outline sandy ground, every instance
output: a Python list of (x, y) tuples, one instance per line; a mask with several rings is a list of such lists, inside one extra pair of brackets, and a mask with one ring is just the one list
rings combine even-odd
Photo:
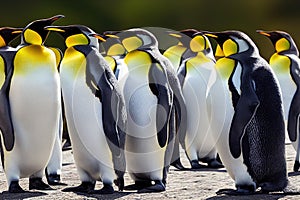
[[(208, 170), (206, 169), (194, 171), (179, 171), (172, 167), (168, 177), (167, 191), (160, 193), (149, 193), (141, 194), (134, 191), (130, 191), (117, 192), (111, 195), (91, 195), (83, 194), (67, 193), (60, 191), (66, 186), (58, 186), (54, 187), (56, 190), (48, 192), (40, 191), (34, 191), (22, 194), (9, 194), (7, 191), (7, 186), (4, 173), (2, 168), (0, 168), (0, 192), (1, 190), (0, 199), (56, 199), (90, 199), (88, 200), (97, 199), (132, 199), (136, 200), (141, 199), (161, 199), (159, 200), (168, 199), (205, 199), (214, 200), (239, 199), (243, 200), (248, 199), (270, 199), (274, 200), (281, 199), (300, 199), (300, 195), (285, 195), (281, 193), (265, 195), (261, 194), (246, 196), (233, 197), (233, 196), (216, 195), (216, 191), (223, 188), (234, 188), (234, 181), (230, 178), (225, 169), (215, 170)], [(67, 183), (70, 186), (76, 186), (80, 183), (72, 157), (71, 151), (65, 151), (63, 154), (63, 170), (62, 174), (63, 182)], [(287, 143), (286, 148), (286, 153), (288, 165), (289, 179), (292, 184), (300, 187), (300, 173), (296, 173), (292, 172), (292, 168), (295, 152), (291, 145)], [(21, 187), (27, 190), (28, 188), (28, 179), (22, 179), (20, 182)], [(127, 173), (126, 175), (125, 184), (129, 184), (133, 183)], [(182, 158), (183, 163), (186, 167), (190, 167), (182, 151), (183, 160)], [(102, 185), (99, 181), (96, 186), (97, 189), (101, 189)]]

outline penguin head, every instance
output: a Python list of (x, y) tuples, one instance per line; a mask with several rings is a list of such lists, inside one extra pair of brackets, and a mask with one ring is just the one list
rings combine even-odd
[[(70, 25), (66, 26), (48, 26), (44, 28), (49, 31), (54, 31), (60, 34), (65, 40), (65, 44), (67, 48), (72, 47), (78, 45), (87, 45), (92, 46), (98, 48), (99, 46), (97, 38), (92, 36), (96, 34), (93, 30), (83, 25)], [(101, 38), (103, 42), (106, 39), (102, 38)], [(100, 39), (100, 36), (97, 37)]]
[(0, 47), (2, 47), (6, 46), (14, 39), (21, 34), (23, 29), (21, 28), (4, 27), (0, 28)]
[(228, 57), (229, 58), (236, 60), (241, 61), (246, 57), (255, 57), (259, 56), (259, 51), (257, 47), (253, 41), (244, 33), (240, 31), (224, 31), (222, 32), (206, 32), (205, 35), (212, 38), (216, 40), (219, 46), (217, 47), (216, 52), (216, 56)]
[(45, 41), (48, 35), (49, 31), (45, 30), (44, 28), (52, 24), (57, 20), (64, 17), (63, 15), (57, 15), (50, 18), (36, 20), (27, 25), (23, 30), (21, 38), (21, 42), (23, 43), (39, 45), (42, 45)]
[(181, 45), (187, 48), (191, 47), (190, 46), (190, 43), (192, 38), (194, 34), (198, 32), (197, 30), (193, 29), (184, 29), (186, 30), (176, 31), (168, 31), (168, 34), (173, 37), (175, 38), (179, 41), (178, 45)]
[(270, 39), (274, 46), (277, 53), (287, 53), (294, 54), (298, 56), (299, 56), (299, 53), (296, 45), (294, 41), (291, 36), (287, 33), (283, 31), (269, 31), (257, 30), (258, 33), (262, 35), (266, 36)]
[(104, 47), (105, 53), (108, 56), (123, 56), (127, 53), (125, 48), (122, 44), (119, 37), (116, 35), (120, 33), (119, 31), (106, 31), (101, 34), (92, 35), (95, 37), (101, 40), (101, 38), (104, 38), (105, 40), (106, 41), (102, 43), (103, 47)]
[(136, 50), (159, 49), (158, 48), (158, 42), (154, 35), (148, 31), (140, 28), (133, 28), (135, 29), (130, 29), (123, 31), (119, 32), (115, 32), (117, 33), (116, 36), (120, 38), (121, 43), (127, 52), (130, 52)]

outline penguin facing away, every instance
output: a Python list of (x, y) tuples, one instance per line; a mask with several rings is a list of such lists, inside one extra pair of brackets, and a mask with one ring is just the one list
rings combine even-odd
[(259, 186), (262, 192), (282, 191), (287, 192), (288, 188), (288, 182), (285, 155), (285, 139), (284, 122), (282, 102), (279, 86), (275, 76), (267, 62), (260, 56), (257, 47), (247, 35), (239, 31), (226, 31), (207, 33), (205, 34), (215, 39), (222, 49), (226, 59), (223, 64), (232, 69), (231, 76), (228, 81), (229, 88), (232, 96), (232, 102), (234, 109), (229, 132), (219, 136), (219, 142), (217, 146), (221, 159), (231, 177), (235, 180), (237, 190), (220, 190), (219, 193), (236, 194), (245, 194), (254, 193)]
[[(126, 114), (124, 101), (118, 86), (116, 78), (107, 63), (99, 52), (99, 47), (98, 40), (91, 35), (96, 34), (90, 28), (81, 25), (72, 25), (68, 26), (49, 26), (45, 29), (58, 32), (64, 37), (67, 48), (65, 51), (60, 68), (60, 74), (62, 85), (62, 89), (68, 129), (70, 134), (75, 162), (81, 182), (79, 186), (64, 189), (65, 192), (73, 191), (78, 192), (85, 192), (105, 194), (109, 194), (114, 192), (113, 183), (115, 178), (117, 178), (116, 183), (120, 190), (123, 190), (124, 182), (124, 175), (126, 166), (124, 153), (126, 120)], [(97, 191), (94, 191), (96, 180), (103, 181), (103, 188)]]
[(9, 54), (6, 60), (8, 72), (5, 81), (7, 85), (6, 94), (10, 106), (9, 108), (12, 131), (8, 132), (4, 131), (1, 138), (2, 148), (3, 166), (6, 176), (9, 188), (9, 192), (15, 193), (24, 192), (19, 183), (19, 178), (29, 177), (29, 189), (49, 190), (53, 188), (46, 184), (42, 180), (45, 169), (50, 158), (58, 128), (60, 108), (60, 83), (56, 65), (56, 58), (54, 52), (43, 45), (49, 32), (44, 30), (44, 27), (51, 24), (64, 16), (58, 15), (50, 18), (33, 21), (24, 28), (21, 37), (21, 43), (12, 54)]
[(281, 31), (265, 31), (259, 30), (257, 32), (268, 37), (274, 45), (276, 51), (271, 57), (269, 62), (271, 67), (274, 71), (279, 81), (281, 89), (283, 100), (285, 119), (287, 122), (287, 128), (289, 137), (292, 142), (293, 146), (297, 153), (294, 165), (294, 170), (295, 172), (299, 170), (300, 164), (299, 131), (299, 125), (300, 103), (300, 93), (298, 88), (300, 87), (300, 64), (299, 53), (296, 45), (292, 38), (288, 33)]
[[(207, 96), (209, 90), (216, 78), (216, 72), (214, 67), (215, 61), (210, 43), (207, 37), (203, 34), (193, 29), (188, 29), (179, 32), (170, 34), (172, 36), (176, 37), (180, 41), (181, 45), (187, 49), (180, 57), (181, 63), (178, 69), (178, 75), (186, 102), (187, 108), (187, 132), (185, 140), (186, 149), (185, 150), (191, 164), (192, 169), (196, 169), (206, 167), (198, 163), (198, 160), (208, 163), (208, 167), (218, 168), (223, 167), (216, 159), (217, 151), (216, 153), (215, 142), (210, 131), (209, 113), (207, 113), (207, 101), (210, 101), (210, 97)], [(175, 61), (180, 59), (174, 59), (174, 55), (172, 57)]]

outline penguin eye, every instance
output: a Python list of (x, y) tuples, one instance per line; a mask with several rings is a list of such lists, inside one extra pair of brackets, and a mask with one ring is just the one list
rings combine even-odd
[(2, 47), (6, 46), (6, 43), (3, 37), (0, 35), (0, 47)]
[(287, 50), (291, 49), (290, 48), (290, 43), (286, 38), (282, 38), (280, 39), (276, 42), (275, 47), (276, 51), (279, 52)]
[(143, 45), (143, 43), (141, 39), (135, 36), (132, 37), (126, 38), (122, 41), (122, 43), (123, 45), (128, 52), (130, 52), (137, 49)]
[(231, 55), (234, 54), (238, 53), (238, 47), (237, 43), (232, 40), (233, 39), (230, 39), (226, 40), (223, 44), (223, 50), (224, 54), (226, 57)]
[(41, 45), (43, 43), (42, 38), (36, 31), (30, 29), (26, 29), (28, 30), (25, 30), (24, 35), (25, 42), (30, 43), (28, 44), (32, 44)]
[(200, 52), (204, 50), (205, 48), (205, 44), (206, 42), (203, 36), (197, 36), (193, 38), (190, 42), (190, 47), (193, 52)]
[(120, 44), (115, 44), (111, 46), (108, 50), (107, 55), (112, 56), (117, 55), (121, 55), (125, 54), (125, 50), (123, 46)]
[(76, 35), (72, 35), (67, 38), (65, 42), (67, 47), (71, 47), (77, 45), (88, 45), (89, 43), (89, 39), (83, 34), (74, 34)]

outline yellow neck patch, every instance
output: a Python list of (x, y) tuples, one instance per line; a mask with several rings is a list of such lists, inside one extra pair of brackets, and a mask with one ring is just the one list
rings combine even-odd
[(5, 41), (1, 35), (0, 37), (0, 47), (2, 47), (7, 46)]
[(108, 56), (112, 56), (121, 55), (125, 54), (125, 48), (120, 44), (115, 44), (113, 45), (108, 49), (107, 54)]
[(289, 74), (290, 72), (290, 68), (291, 62), (289, 58), (287, 56), (279, 55), (276, 52), (275, 55), (274, 53), (270, 59), (270, 65), (276, 74)]
[(65, 42), (67, 47), (71, 47), (77, 45), (88, 45), (89, 43), (89, 41), (87, 37), (83, 34), (74, 34), (76, 35), (69, 36), (66, 40)]
[(51, 49), (54, 53), (56, 57), (56, 62), (57, 68), (59, 66), (61, 59), (62, 59), (61, 54), (59, 50), (53, 47), (49, 47), (49, 49)]
[(179, 67), (181, 59), (181, 57), (186, 50), (186, 48), (185, 47), (180, 45), (175, 45), (177, 46), (173, 46), (169, 48), (165, 51), (163, 55), (168, 58), (171, 62), (175, 70), (176, 70), (176, 72)]
[(64, 54), (61, 65), (61, 71), (63, 70), (67, 70), (69, 74), (73, 77), (76, 77), (81, 67), (86, 67), (86, 60), (85, 55), (78, 51), (72, 47), (68, 48), (67, 48)]
[(202, 52), (199, 52), (196, 56), (192, 58), (187, 61), (186, 66), (188, 71), (193, 69), (197, 69), (199, 67), (203, 67), (204, 64), (211, 61), (210, 59), (205, 56)]
[(283, 38), (280, 39), (276, 42), (275, 47), (276, 51), (279, 52), (287, 50), (291, 49), (290, 48), (290, 43), (287, 39)]
[(218, 72), (222, 79), (228, 80), (228, 79), (233, 71), (233, 70), (235, 66), (235, 61), (232, 59), (227, 58), (223, 57), (224, 58), (221, 58), (217, 61), (215, 65), (216, 69)]
[(225, 55), (223, 51), (220, 46), (221, 45), (217, 45), (215, 53), (215, 57), (225, 57)]
[(194, 52), (198, 52), (203, 51), (206, 47), (205, 42), (206, 42), (204, 37), (200, 35), (195, 37), (190, 41), (190, 49)]
[(137, 49), (141, 46), (143, 45), (143, 43), (141, 39), (137, 37), (133, 36), (134, 37), (125, 38), (122, 42), (123, 45), (127, 51), (128, 52), (130, 52)]
[(152, 64), (152, 62), (151, 58), (148, 53), (141, 51), (131, 51), (133, 52), (129, 52), (125, 57), (124, 60), (128, 67), (129, 71), (129, 73), (139, 74), (144, 75), (148, 75), (149, 69)]
[(35, 31), (30, 29), (26, 29), (24, 33), (24, 36), (25, 42), (30, 43), (28, 44), (41, 45), (43, 42), (41, 36)]
[(110, 56), (105, 56), (104, 58), (107, 62), (109, 66), (112, 70), (113, 71), (115, 71), (116, 66), (116, 62), (115, 62), (114, 58), (113, 58)]
[(2, 57), (0, 55), (0, 87), (1, 89), (3, 85), (5, 80), (5, 63)]
[(225, 57), (230, 56), (230, 55), (238, 53), (238, 47), (237, 45), (233, 40), (230, 39), (226, 40), (223, 44), (223, 50)]

